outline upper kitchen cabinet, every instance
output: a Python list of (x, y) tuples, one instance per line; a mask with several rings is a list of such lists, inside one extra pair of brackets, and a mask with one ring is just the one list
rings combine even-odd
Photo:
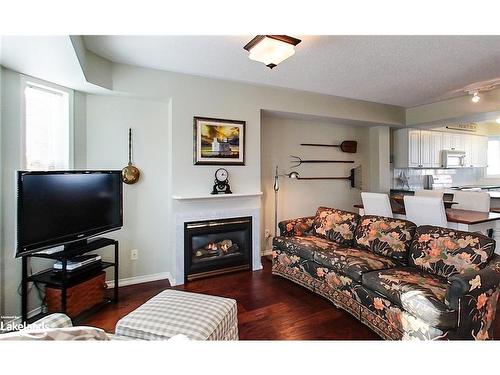
[(394, 136), (395, 151), (394, 158), (395, 168), (439, 168), (441, 165), (441, 159), (440, 155), (442, 148), (442, 140), (441, 133), (432, 131), (413, 129), (401, 129), (395, 131)]
[(464, 139), (466, 136), (462, 134), (453, 133), (437, 132), (441, 134), (442, 140), (442, 149), (447, 150), (455, 150), (464, 151), (465, 149), (465, 143)]
[(487, 163), (487, 137), (467, 134), (453, 133), (414, 129), (399, 129), (394, 132), (394, 164), (395, 168), (443, 168), (441, 156), (443, 150), (448, 150), (465, 151), (466, 155), (465, 160), (465, 167), (486, 167)]
[(471, 145), (472, 144), (470, 157), (468, 159), (466, 154), (466, 161), (469, 162), (471, 167), (487, 167), (487, 157), (488, 141), (488, 137), (484, 136), (469, 136)]
[(487, 167), (487, 157), (488, 137), (484, 136), (480, 136), (464, 134), (462, 135), (463, 141), (463, 150), (466, 154), (465, 161), (465, 167)]

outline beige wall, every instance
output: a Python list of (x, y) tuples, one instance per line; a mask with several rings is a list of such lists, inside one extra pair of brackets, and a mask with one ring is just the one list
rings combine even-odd
[[(3, 230), (2, 203), (3, 189), (2, 178), (2, 174), (0, 171), (0, 316), (4, 316), (5, 304), (4, 290), (3, 286), (5, 282), (4, 275), (5, 272), (4, 267), (5, 265), (3, 247)], [(2, 146), (2, 124), (3, 104), (2, 100), (3, 88), (3, 69), (0, 65), (0, 166), (3, 167)], [(1, 37), (0, 39), (0, 50), (1, 48)]]
[[(126, 130), (133, 118), (136, 127), (137, 148), (142, 143), (143, 150), (136, 150), (138, 165), (145, 173), (142, 185), (126, 190), (126, 228), (116, 233), (122, 245), (121, 277), (138, 277), (159, 273), (175, 273), (178, 264), (173, 253), (174, 226), (176, 214), (186, 210), (213, 209), (216, 202), (189, 204), (172, 201), (172, 195), (198, 195), (210, 193), (215, 166), (194, 166), (192, 158), (193, 116), (202, 116), (246, 120), (246, 166), (227, 167), (234, 193), (259, 192), (261, 188), (261, 110), (269, 110), (310, 115), (326, 118), (337, 118), (375, 124), (401, 125), (404, 120), (404, 109), (397, 107), (311, 93), (211, 79), (122, 65), (112, 64), (113, 91), (108, 97), (75, 93), (75, 168), (121, 168), (126, 160)], [(3, 223), (2, 254), (4, 258), (5, 282), (2, 286), (4, 293), (5, 313), (20, 314), (20, 299), (17, 294), (20, 278), (20, 260), (13, 258), (15, 225), (15, 211), (14, 170), (20, 169), (20, 129), (19, 74), (8, 70), (2, 81), (2, 135), (2, 219)], [(261, 198), (251, 198), (244, 201), (233, 200), (220, 203), (227, 206), (261, 206)], [(129, 260), (129, 251), (132, 247), (140, 250), (139, 260), (133, 263)], [(334, 199), (323, 203), (349, 208), (351, 201), (338, 202)], [(161, 237), (150, 241), (159, 232)]]
[[(105, 235), (120, 240), (120, 260), (119, 279), (145, 275), (157, 274), (168, 270), (169, 249), (167, 245), (166, 231), (168, 218), (167, 196), (168, 184), (168, 158), (166, 147), (168, 136), (169, 103), (149, 100), (142, 100), (124, 97), (97, 95), (88, 95), (86, 102), (86, 165), (88, 169), (121, 169), (126, 165), (128, 157), (128, 129), (133, 128), (133, 162), (141, 171), (140, 181), (133, 185), (123, 185), (123, 203), (124, 225), (122, 229)], [(139, 259), (130, 261), (130, 252), (133, 248), (139, 250)], [(113, 254), (111, 249), (100, 251), (104, 259), (112, 259)], [(113, 279), (111, 273), (109, 278)]]
[(479, 103), (472, 103), (470, 95), (462, 96), (450, 99), (406, 109), (406, 124), (409, 126), (421, 124), (440, 124), (458, 121), (482, 121), (487, 120), (493, 116), (500, 116), (500, 89), (496, 89), (489, 91), (480, 93), (481, 99)]
[[(306, 164), (294, 169), (302, 176), (349, 176), (350, 169), (361, 164), (363, 168), (363, 179), (366, 186), (368, 179), (368, 140), (369, 128), (357, 126), (348, 126), (324, 122), (275, 117), (264, 114), (261, 125), (261, 145), (262, 149), (261, 160), (262, 189), (264, 193), (262, 201), (263, 227), (274, 234), (274, 192), (273, 187), (275, 170), (275, 166), (279, 165), (279, 174), (290, 173), (290, 155), (296, 155), (306, 159), (321, 159), (354, 160), (355, 164)], [(291, 218), (314, 215), (317, 207), (321, 205), (354, 211), (353, 204), (360, 202), (360, 190), (352, 189), (349, 181), (321, 180), (303, 181), (293, 180), (286, 177), (281, 177), (278, 199), (278, 221)], [(343, 153), (338, 148), (314, 147), (303, 147), (299, 143), (339, 143), (343, 140), (358, 140), (358, 152), (354, 154)], [(262, 249), (267, 250), (271, 248), (271, 241), (262, 237)]]
[(369, 162), (365, 164), (369, 167), (370, 173), (370, 182), (364, 190), (369, 187), (369, 191), (386, 193), (390, 190), (392, 180), (390, 170), (390, 128), (386, 126), (377, 126), (369, 128), (368, 138)]
[[(15, 257), (16, 202), (15, 179), (15, 171), (23, 168), (21, 161), (21, 97), (20, 74), (2, 67), (2, 81), (1, 89), (2, 95), (1, 128), (1, 185), (1, 228), (0, 255), (3, 279), (0, 286), (3, 292), (4, 315), (15, 315), (20, 313), (20, 297), (17, 292), (21, 278), (21, 260)], [(82, 136), (85, 132), (85, 122), (80, 117), (85, 107), (84, 94), (76, 94), (74, 98), (75, 166), (84, 168), (85, 161), (80, 159), (84, 154), (85, 144)], [(36, 272), (48, 266), (48, 262), (38, 260), (33, 263), (32, 271)], [(30, 309), (37, 307), (39, 303), (38, 294), (33, 291), (30, 296)]]
[[(254, 193), (262, 190), (261, 177), (261, 111), (265, 110), (308, 115), (330, 119), (335, 118), (374, 124), (402, 125), (404, 118), (404, 110), (400, 107), (391, 106), (311, 93), (192, 76), (118, 64), (113, 65), (113, 87), (117, 92), (138, 97), (160, 100), (171, 99), (172, 106), (170, 132), (165, 143), (165, 150), (171, 153), (169, 186), (164, 197), (168, 199), (173, 195), (204, 195), (210, 192), (216, 166), (193, 166), (193, 116), (202, 116), (246, 121), (246, 159), (245, 166), (227, 166), (232, 190), (236, 193)], [(174, 247), (176, 214), (193, 209), (185, 203), (171, 201), (167, 230), (167, 247), (171, 252)], [(242, 204), (249, 204), (261, 207), (260, 198), (252, 198), (250, 202), (220, 200), (216, 203), (220, 207), (232, 207)], [(165, 271), (175, 274), (180, 262), (172, 255), (171, 259), (162, 265)], [(214, 202), (199, 201), (195, 204), (199, 210), (212, 209)], [(350, 204), (345, 201), (343, 207), (347, 208)]]

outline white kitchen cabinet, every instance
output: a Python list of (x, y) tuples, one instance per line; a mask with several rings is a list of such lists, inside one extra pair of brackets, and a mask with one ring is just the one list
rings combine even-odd
[(431, 142), (432, 140), (431, 135), (431, 131), (427, 131), (421, 130), (420, 133), (420, 166), (423, 167), (430, 167), (432, 166), (431, 157)]
[(395, 149), (394, 162), (396, 168), (437, 168), (441, 166), (441, 155), (442, 144), (441, 133), (423, 130), (413, 129), (400, 129), (395, 132)]
[(421, 164), (420, 161), (420, 153), (421, 143), (420, 130), (416, 129), (399, 129), (394, 132), (394, 166), (397, 168), (419, 168)]
[(442, 145), (443, 149), (448, 150), (456, 150), (463, 151), (464, 149), (464, 135), (462, 134), (443, 132), (442, 135)]
[(465, 164), (466, 167), (487, 167), (487, 137), (483, 136), (471, 135), (463, 135), (464, 149), (465, 153), (466, 151)]
[(443, 147), (442, 146), (442, 133), (433, 131), (429, 133), (431, 133), (431, 150), (430, 148), (431, 156), (430, 158), (431, 162), (431, 166), (435, 168), (439, 168), (443, 166), (442, 165), (441, 155)]
[(464, 145), (463, 151), (465, 151), (465, 157), (464, 162), (466, 167), (473, 167), (475, 163), (475, 158), (476, 144), (476, 137), (471, 135), (467, 136), (464, 136), (463, 143), (463, 147)]
[(394, 164), (395, 168), (443, 168), (441, 157), (442, 150), (450, 150), (465, 151), (466, 155), (465, 162), (467, 167), (485, 167), (487, 164), (487, 137), (468, 134), (454, 133), (433, 131), (414, 129), (401, 129), (394, 132)]
[(472, 143), (471, 152), (470, 165), (473, 167), (487, 167), (487, 157), (488, 137), (484, 136), (471, 136), (471, 145)]
[(420, 130), (408, 130), (408, 167), (420, 167), (421, 162), (420, 161), (420, 151), (421, 145)]

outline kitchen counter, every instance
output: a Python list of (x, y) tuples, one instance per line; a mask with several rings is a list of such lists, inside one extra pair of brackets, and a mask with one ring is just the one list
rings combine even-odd
[(462, 186), (455, 186), (451, 187), (451, 189), (455, 189), (480, 188), (484, 190), (500, 189), (500, 185), (464, 185)]
[[(491, 199), (500, 199), (500, 191), (482, 191), (480, 192), (485, 192), (489, 194)], [(455, 194), (453, 193), (460, 190), (447, 189), (443, 191), (446, 193), (444, 194)]]
[[(401, 194), (405, 195), (406, 194), (410, 195), (414, 195), (415, 191), (416, 190), (402, 189), (391, 189), (390, 191), (390, 195), (397, 194)], [(491, 199), (500, 199), (500, 191), (483, 191), (486, 192), (490, 195)], [(444, 190), (444, 194), (451, 195), (453, 195), (456, 191), (460, 191), (456, 189), (449, 188)]]

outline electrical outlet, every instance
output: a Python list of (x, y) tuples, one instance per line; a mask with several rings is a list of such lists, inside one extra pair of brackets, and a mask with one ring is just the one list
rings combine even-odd
[(271, 237), (270, 231), (269, 229), (265, 229), (265, 237), (266, 239)]
[(139, 254), (138, 255), (139, 251), (138, 249), (133, 249), (132, 251), (131, 249), (130, 258), (132, 260), (138, 260)]

